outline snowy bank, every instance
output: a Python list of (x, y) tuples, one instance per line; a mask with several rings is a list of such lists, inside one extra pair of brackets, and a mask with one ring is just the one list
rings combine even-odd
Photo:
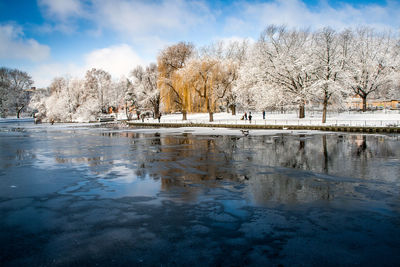
[[(288, 113), (284, 114), (276, 113), (266, 113), (266, 119), (263, 119), (262, 113), (252, 113), (252, 120), (242, 120), (243, 113), (233, 115), (226, 113), (214, 113), (214, 122), (209, 122), (209, 117), (208, 113), (196, 113), (188, 114), (186, 122), (182, 120), (182, 114), (167, 114), (162, 116), (161, 121), (163, 123), (207, 124), (246, 125), (252, 124), (255, 125), (282, 125), (327, 126), (352, 126), (363, 127), (367, 126), (372, 127), (400, 127), (400, 111), (395, 110), (393, 111), (381, 111), (361, 113), (355, 112), (333, 113), (329, 114), (326, 124), (321, 122), (321, 114), (314, 112), (302, 119), (298, 119), (296, 113)], [(158, 123), (158, 119), (146, 118), (143, 123)], [(141, 123), (142, 121), (138, 120), (134, 120), (134, 122)]]

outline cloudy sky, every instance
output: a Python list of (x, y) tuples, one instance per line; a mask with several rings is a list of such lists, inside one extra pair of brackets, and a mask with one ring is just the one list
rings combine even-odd
[(36, 86), (41, 87), (47, 86), (54, 76), (66, 75), (82, 77), (87, 69), (93, 67), (102, 68), (108, 71), (116, 78), (126, 74), (138, 64), (146, 64), (156, 60), (158, 52), (168, 45), (181, 41), (189, 41), (200, 47), (219, 39), (228, 39), (247, 38), (255, 40), (267, 24), (285, 24), (289, 26), (318, 28), (329, 25), (339, 30), (350, 26), (369, 25), (379, 29), (399, 30), (400, 26), (400, 0), (344, 0), (340, 1), (326, 0), (260, 0), (256, 1), (200, 0), (189, 1), (177, 0), (0, 0), (0, 66), (22, 69), (32, 75)]

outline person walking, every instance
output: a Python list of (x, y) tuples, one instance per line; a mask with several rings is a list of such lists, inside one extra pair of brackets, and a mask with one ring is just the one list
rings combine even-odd
[(161, 114), (162, 113), (159, 113), (158, 117), (158, 121), (160, 124)]
[(264, 109), (262, 113), (263, 114), (263, 118), (265, 121), (265, 117), (266, 113)]
[(249, 117), (248, 115), (249, 121), (251, 124), (252, 117), (251, 112), (249, 112)]
[(247, 118), (247, 113), (245, 111), (244, 115), (244, 119), (247, 120), (248, 116)]

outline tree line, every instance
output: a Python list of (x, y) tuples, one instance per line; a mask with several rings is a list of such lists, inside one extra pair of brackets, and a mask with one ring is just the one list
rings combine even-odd
[(398, 98), (400, 90), (399, 76), (400, 70), (400, 45), (398, 36), (389, 32), (381, 32), (365, 27), (340, 31), (327, 27), (317, 30), (289, 28), (283, 26), (269, 25), (255, 42), (244, 40), (215, 42), (207, 46), (196, 48), (192, 43), (182, 42), (168, 46), (159, 52), (156, 63), (135, 67), (128, 76), (115, 81), (107, 71), (99, 69), (89, 69), (83, 79), (74, 79), (66, 77), (56, 77), (48, 88), (40, 90), (32, 97), (30, 106), (46, 119), (57, 121), (72, 121), (93, 120), (100, 114), (123, 107), (129, 119), (132, 116), (130, 110), (151, 110), (155, 118), (161, 112), (181, 112), (183, 120), (187, 119), (187, 112), (209, 112), (209, 121), (213, 121), (213, 113), (221, 111), (230, 111), (235, 114), (237, 108), (258, 111), (265, 110), (298, 109), (299, 118), (305, 118), (306, 107), (313, 105), (321, 106), (323, 112), (322, 121), (326, 122), (326, 115), (329, 105), (338, 108), (344, 108), (348, 97), (359, 96), (362, 100), (364, 112), (367, 108), (367, 98), (371, 96), (386, 98)]
[(195, 50), (191, 44), (181, 43), (169, 47), (163, 50), (158, 57), (159, 87), (165, 110), (182, 110), (184, 120), (186, 111), (208, 111), (212, 122), (214, 112), (230, 108), (234, 114), (237, 106), (250, 110), (268, 110), (298, 107), (299, 118), (304, 118), (306, 106), (322, 106), (322, 122), (326, 122), (328, 105), (333, 105), (337, 108), (345, 108), (346, 101), (351, 97), (358, 96), (362, 101), (362, 110), (367, 111), (367, 98), (371, 96), (385, 98), (398, 98), (400, 90), (399, 76), (400, 72), (400, 45), (398, 36), (388, 32), (379, 32), (371, 28), (362, 27), (340, 31), (327, 27), (314, 31), (307, 29), (290, 29), (285, 26), (269, 25), (261, 34), (257, 42), (238, 41), (227, 43), (218, 42), (206, 47)]
[[(344, 105), (349, 96), (359, 96), (362, 100), (362, 110), (366, 111), (367, 97), (371, 96), (387, 98), (399, 98), (399, 74), (400, 68), (399, 53), (399, 38), (389, 32), (378, 32), (373, 29), (365, 27), (344, 30), (340, 32), (330, 28), (324, 28), (313, 32), (306, 30), (289, 29), (284, 26), (277, 26), (271, 25), (263, 31), (257, 43), (252, 47), (248, 59), (241, 70), (236, 91), (254, 96), (249, 98), (247, 105), (253, 105), (257, 108), (276, 107), (287, 105), (297, 105), (299, 109), (299, 117), (304, 118), (305, 104), (314, 103), (320, 103), (323, 107), (323, 116), (322, 121), (326, 122), (326, 115), (328, 104), (334, 104), (339, 107)], [(261, 97), (254, 97), (257, 93)]]

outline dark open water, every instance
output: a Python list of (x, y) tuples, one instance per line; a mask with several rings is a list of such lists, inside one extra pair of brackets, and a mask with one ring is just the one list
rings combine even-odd
[(398, 266), (400, 260), (400, 136), (371, 135), (286, 133), (263, 135), (196, 135), (189, 130), (173, 132), (137, 132), (115, 129), (48, 125), (34, 126), (30, 123), (0, 123), (0, 261), (2, 266), (55, 266), (114, 265), (170, 266), (181, 265), (210, 266), (321, 265), (330, 266), (339, 265)]

